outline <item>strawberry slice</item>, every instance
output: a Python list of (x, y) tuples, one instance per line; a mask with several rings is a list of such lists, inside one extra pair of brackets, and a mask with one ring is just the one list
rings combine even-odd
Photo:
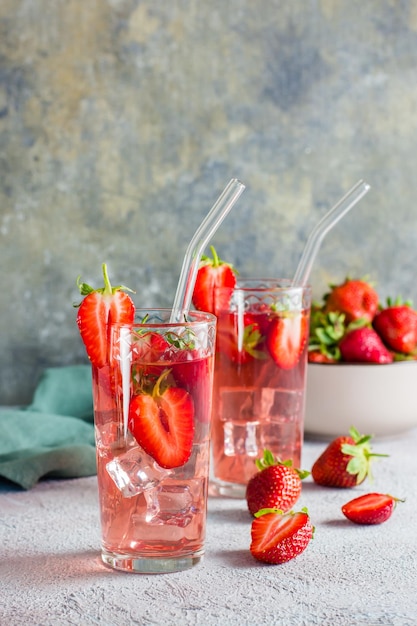
[(89, 358), (93, 366), (100, 368), (107, 364), (109, 360), (108, 353), (109, 340), (108, 333), (108, 327), (111, 322), (129, 324), (133, 322), (135, 312), (135, 308), (130, 296), (122, 291), (129, 289), (121, 285), (112, 288), (108, 275), (106, 264), (103, 264), (104, 288), (95, 289), (78, 279), (77, 283), (81, 294), (84, 298), (79, 306), (77, 317), (77, 324)]
[(280, 510), (264, 509), (257, 513), (251, 527), (251, 540), (250, 551), (254, 558), (265, 563), (280, 564), (293, 559), (305, 550), (313, 536), (314, 530), (306, 509), (296, 513), (292, 512), (284, 514)]
[(128, 425), (131, 432), (140, 446), (162, 467), (169, 469), (184, 465), (190, 457), (192, 449), (194, 433), (194, 406), (192, 398), (186, 390), (178, 387), (169, 387), (162, 389), (163, 383), (172, 370), (167, 369), (160, 377), (153, 388), (152, 394), (140, 394), (133, 397), (130, 404)]
[(228, 309), (231, 295), (236, 283), (236, 271), (231, 264), (224, 262), (219, 258), (215, 249), (212, 245), (210, 248), (213, 258), (205, 256), (202, 257), (197, 275), (193, 293), (193, 302), (196, 309), (215, 314), (219, 311)]
[(242, 328), (238, 329), (235, 325), (236, 318), (234, 313), (223, 315), (219, 320), (217, 338), (217, 350), (228, 357), (233, 362), (242, 365), (256, 359), (265, 359), (266, 356), (260, 345), (264, 339), (259, 322), (250, 313), (244, 314)]
[(341, 509), (346, 518), (357, 524), (368, 525), (379, 524), (384, 522), (390, 518), (397, 503), (404, 501), (387, 494), (373, 493), (369, 493), (358, 497), (346, 503)]
[(297, 365), (302, 353), (309, 335), (309, 330), (308, 319), (303, 313), (298, 314), (277, 315), (271, 322), (266, 342), (269, 351), (276, 364), (281, 368), (287, 370), (291, 369)]

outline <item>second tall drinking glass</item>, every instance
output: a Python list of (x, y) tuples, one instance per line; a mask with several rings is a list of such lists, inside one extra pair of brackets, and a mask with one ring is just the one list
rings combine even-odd
[(295, 468), (300, 466), (302, 446), (311, 291), (310, 287), (294, 284), (290, 280), (270, 279), (240, 279), (233, 290), (223, 288), (216, 291), (216, 313), (218, 318), (212, 425), (212, 470), (211, 493), (235, 497), (244, 497), (247, 482), (257, 469), (254, 461), (262, 456), (266, 448), (282, 460), (292, 459)]

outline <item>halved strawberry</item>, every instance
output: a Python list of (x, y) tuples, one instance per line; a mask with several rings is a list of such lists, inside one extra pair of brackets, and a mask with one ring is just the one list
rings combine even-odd
[(269, 331), (266, 340), (267, 347), (273, 359), (280, 368), (288, 370), (293, 368), (299, 361), (309, 335), (309, 328), (308, 319), (303, 312), (277, 315), (271, 322)]
[(140, 394), (133, 397), (130, 403), (128, 424), (131, 432), (141, 447), (162, 467), (170, 469), (184, 465), (190, 457), (192, 449), (194, 433), (194, 406), (192, 398), (187, 391), (178, 387), (172, 387), (162, 388), (165, 380), (170, 373), (170, 370), (165, 370), (156, 383), (151, 394)]
[(227, 310), (229, 305), (231, 295), (236, 282), (236, 271), (231, 264), (224, 262), (219, 258), (215, 249), (212, 245), (210, 248), (213, 258), (206, 256), (202, 257), (197, 275), (193, 293), (193, 301), (195, 308), (199, 310), (216, 314), (222, 310)]
[(357, 524), (368, 525), (379, 524), (384, 522), (391, 517), (393, 511), (397, 503), (403, 501), (388, 494), (372, 493), (368, 493), (351, 500), (341, 507), (342, 513), (351, 521)]
[(314, 528), (311, 523), (310, 518), (306, 509), (296, 513), (292, 512), (284, 514), (280, 510), (264, 509), (257, 513), (251, 527), (251, 540), (250, 550), (255, 559), (271, 564), (281, 564), (294, 558), (305, 550), (314, 534)]
[(121, 290), (129, 289), (121, 285), (112, 288), (108, 275), (106, 264), (102, 263), (104, 282), (104, 288), (95, 289), (78, 279), (77, 283), (81, 294), (84, 298), (79, 306), (77, 317), (77, 324), (89, 358), (93, 366), (100, 368), (108, 363), (108, 348), (109, 344), (108, 327), (111, 322), (129, 324), (134, 321), (135, 308), (130, 296)]

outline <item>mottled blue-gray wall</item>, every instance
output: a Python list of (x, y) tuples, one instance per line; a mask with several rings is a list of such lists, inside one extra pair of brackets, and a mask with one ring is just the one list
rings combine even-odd
[(230, 178), (239, 177), (248, 187), (212, 242), (245, 275), (293, 275), (309, 232), (325, 212), (361, 177), (372, 185), (372, 191), (331, 232), (322, 245), (311, 276), (315, 295), (320, 297), (329, 281), (340, 280), (347, 274), (372, 276), (382, 297), (400, 292), (417, 302), (416, 264), (417, 230), (417, 2), (409, 0), (227, 0), (1, 0), (0, 5), (0, 404), (27, 403), (44, 367), (85, 361), (85, 356), (75, 323), (76, 279), (80, 273), (86, 281), (101, 283), (101, 262), (107, 261), (113, 282), (131, 285), (143, 305), (171, 305), (186, 246), (202, 219)]

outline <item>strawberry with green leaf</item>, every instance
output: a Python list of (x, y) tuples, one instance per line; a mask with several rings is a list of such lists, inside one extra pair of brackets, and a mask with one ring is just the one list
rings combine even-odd
[(256, 460), (256, 466), (259, 470), (249, 481), (246, 488), (246, 498), (249, 511), (253, 515), (258, 511), (262, 509), (279, 509), (285, 512), (290, 510), (299, 499), (301, 492), (301, 482), (305, 477), (309, 475), (309, 472), (294, 468), (291, 460), (281, 461), (275, 458), (271, 451), (265, 450), (262, 458)]
[(89, 358), (93, 366), (100, 368), (108, 364), (109, 328), (110, 323), (132, 324), (134, 319), (135, 309), (132, 299), (125, 291), (132, 291), (123, 285), (112, 287), (108, 276), (107, 267), (104, 262), (102, 266), (104, 281), (104, 287), (96, 289), (78, 279), (77, 284), (81, 294), (84, 298), (79, 306), (77, 316), (77, 324)]
[(387, 306), (379, 311), (373, 320), (373, 327), (381, 338), (385, 345), (390, 349), (398, 353), (409, 355), (417, 352), (417, 313), (412, 307), (411, 302), (403, 302), (400, 297), (395, 300), (387, 299)]
[(215, 314), (228, 309), (231, 295), (236, 283), (236, 271), (231, 264), (221, 260), (218, 256), (215, 249), (212, 245), (210, 249), (212, 253), (213, 257), (203, 256), (200, 262), (193, 293), (193, 302), (195, 309)]
[(328, 487), (351, 488), (361, 484), (368, 477), (372, 478), (371, 471), (371, 463), (374, 458), (379, 457), (386, 457), (387, 455), (373, 453), (370, 445), (371, 435), (362, 435), (352, 426), (349, 432), (349, 436), (340, 436), (331, 441), (323, 452), (315, 462), (312, 467), (311, 474), (313, 479), (317, 484)]
[(362, 318), (369, 322), (372, 321), (378, 309), (379, 297), (373, 286), (368, 281), (360, 279), (352, 279), (348, 277), (341, 285), (331, 285), (331, 291), (325, 295), (325, 312), (330, 312), (335, 311), (339, 313), (343, 313), (347, 324), (351, 322)]
[(357, 363), (364, 363), (387, 364), (393, 362), (393, 356), (384, 344), (376, 331), (372, 328), (366, 326), (348, 331), (339, 343), (339, 348), (342, 360), (346, 362)]
[(171, 369), (165, 369), (149, 393), (139, 393), (132, 398), (130, 403), (128, 425), (131, 432), (140, 446), (163, 468), (170, 469), (183, 466), (191, 456), (195, 426), (194, 421), (194, 405), (191, 395), (184, 389), (171, 385), (167, 382), (171, 373)]
[(255, 560), (270, 564), (280, 564), (290, 561), (302, 553), (307, 547), (314, 535), (314, 530), (307, 510), (305, 508), (298, 512), (283, 513), (282, 511), (274, 509), (264, 509), (257, 512), (251, 526), (251, 538), (250, 551)]

